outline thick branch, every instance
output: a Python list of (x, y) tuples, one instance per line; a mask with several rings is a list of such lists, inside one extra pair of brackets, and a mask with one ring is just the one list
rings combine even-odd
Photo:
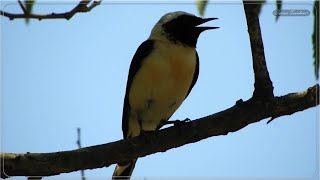
[(253, 2), (248, 1), (244, 1), (244, 8), (247, 21), (248, 31), (250, 38), (251, 50), (252, 52), (253, 66), (255, 77), (255, 83), (254, 85), (255, 89), (253, 94), (253, 98), (266, 99), (274, 97), (273, 91), (273, 87), (272, 82), (270, 78), (266, 63), (262, 38), (260, 26), (259, 21), (259, 12), (260, 4), (253, 4)]
[[(17, 19), (20, 18), (26, 18), (42, 20), (43, 19), (65, 19), (69, 20), (70, 19), (77, 13), (89, 12), (90, 11), (95, 7), (100, 4), (102, 0), (95, 0), (90, 6), (86, 6), (90, 3), (91, 0), (82, 0), (77, 6), (70, 11), (69, 12), (61, 13), (42, 14), (26, 14), (28, 13), (20, 14), (16, 14), (10, 13), (0, 10), (0, 14), (3, 16), (7, 17), (11, 20)], [(24, 10), (21, 5), (22, 10), (25, 12), (25, 10)]]
[(315, 85), (305, 91), (297, 93), (293, 93), (283, 96), (274, 98), (264, 101), (253, 99), (243, 102), (238, 103), (234, 106), (228, 109), (218, 113), (176, 126), (171, 127), (158, 131), (153, 132), (146, 136), (141, 136), (130, 139), (118, 141), (106, 144), (83, 148), (77, 150), (51, 153), (35, 153), (19, 154), (7, 153), (1, 154), (2, 169), (1, 176), (3, 178), (10, 176), (44, 176), (55, 175), (80, 170), (106, 167), (116, 163), (128, 161), (135, 158), (149, 155), (158, 152), (163, 152), (173, 148), (179, 147), (189, 143), (193, 143), (212, 136), (226, 135), (231, 132), (234, 132), (245, 127), (250, 124), (257, 122), (269, 117), (274, 118), (287, 115), (313, 107), (319, 104), (318, 95), (319, 85)]

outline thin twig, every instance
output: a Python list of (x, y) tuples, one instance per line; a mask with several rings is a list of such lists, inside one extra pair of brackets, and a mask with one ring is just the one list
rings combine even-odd
[(91, 11), (93, 8), (101, 4), (102, 0), (95, 0), (88, 8), (87, 6), (90, 2), (90, 0), (81, 0), (78, 5), (74, 7), (71, 11), (63, 13), (59, 13), (43, 14), (32, 14), (34, 13), (29, 14), (23, 13), (25, 14), (16, 14), (7, 12), (0, 10), (0, 15), (7, 17), (11, 20), (22, 18), (25, 19), (25, 18), (42, 20), (45, 19), (64, 19), (68, 20), (72, 18), (76, 13), (82, 13)]
[(24, 13), (24, 14), (28, 14), (27, 10), (26, 9), (22, 2), (19, 0), (18, 1), (18, 2), (21, 8)]
[[(81, 149), (82, 148), (81, 143), (81, 129), (79, 128), (77, 128), (77, 132), (78, 138), (76, 142), (77, 144), (79, 149)], [(81, 179), (84, 180), (86, 180), (84, 170), (80, 170), (81, 175)]]
[(76, 142), (77, 144), (79, 149), (82, 148), (81, 143), (81, 129), (79, 128), (77, 128), (77, 134), (78, 138)]

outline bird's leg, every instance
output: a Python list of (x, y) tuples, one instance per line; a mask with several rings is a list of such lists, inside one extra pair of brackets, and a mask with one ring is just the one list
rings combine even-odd
[(181, 126), (185, 123), (191, 121), (189, 118), (184, 119), (186, 120), (180, 120), (170, 121), (166, 121), (162, 122), (161, 126), (162, 125), (173, 124), (175, 124), (173, 125), (178, 127), (179, 134), (183, 133), (182, 132), (182, 130)]
[(184, 119), (186, 120), (181, 120), (167, 121), (163, 121), (161, 122), (161, 126), (168, 125), (169, 124), (173, 124), (175, 126), (179, 126), (184, 123), (191, 121), (189, 118)]
[(152, 144), (152, 142), (148, 136), (149, 136), (149, 134), (153, 131), (148, 131), (143, 129), (142, 123), (142, 119), (139, 115), (138, 117), (138, 121), (140, 128), (140, 132), (139, 136), (145, 137), (143, 138), (145, 139), (147, 143)]
[(158, 127), (159, 130), (162, 126), (170, 124), (174, 124), (173, 125), (178, 127), (180, 135), (182, 131), (182, 130), (181, 126), (185, 123), (191, 121), (189, 118), (184, 119), (186, 120), (182, 120), (166, 121), (161, 121), (161, 122)]

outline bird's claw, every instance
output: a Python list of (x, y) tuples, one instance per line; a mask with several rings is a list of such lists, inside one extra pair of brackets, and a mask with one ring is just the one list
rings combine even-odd
[(187, 118), (184, 120), (180, 120), (168, 121), (162, 122), (161, 126), (168, 125), (169, 124), (173, 124), (175, 126), (179, 126), (184, 123), (191, 121), (191, 119)]

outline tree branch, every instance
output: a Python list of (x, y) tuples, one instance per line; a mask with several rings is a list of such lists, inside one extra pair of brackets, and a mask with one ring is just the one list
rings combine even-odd
[(24, 14), (28, 14), (27, 10), (26, 9), (20, 0), (18, 0), (18, 2), (21, 8), (24, 13)]
[(253, 94), (253, 98), (266, 99), (274, 97), (273, 91), (273, 87), (272, 82), (270, 78), (266, 63), (263, 44), (260, 26), (259, 19), (259, 13), (260, 5), (253, 1), (243, 1), (245, 13), (247, 21), (248, 31), (250, 38), (251, 50), (252, 52), (253, 66), (255, 77), (255, 81), (254, 85), (255, 89)]
[[(102, 0), (94, 0), (92, 4), (90, 6), (86, 6), (90, 3), (91, 0), (81, 0), (78, 5), (71, 10), (71, 11), (63, 13), (59, 13), (43, 14), (30, 14), (26, 13), (22, 14), (16, 14), (10, 13), (0, 10), (0, 14), (3, 16), (7, 17), (11, 20), (17, 19), (20, 18), (26, 18), (42, 20), (43, 19), (64, 19), (68, 20), (72, 18), (76, 13), (80, 13), (87, 12), (91, 11), (96, 6), (101, 4)], [(20, 4), (20, 1), (18, 1), (24, 13), (25, 11), (22, 4)]]
[(238, 103), (234, 106), (226, 110), (190, 122), (153, 132), (146, 136), (140, 136), (130, 139), (122, 140), (106, 144), (83, 148), (77, 150), (49, 153), (33, 153), (19, 154), (7, 153), (1, 154), (2, 169), (1, 174), (1, 178), (5, 178), (11, 176), (47, 176), (76, 171), (81, 170), (107, 167), (113, 164), (121, 162), (125, 162), (135, 158), (142, 157), (158, 152), (164, 152), (170, 149), (179, 147), (189, 143), (193, 143), (212, 136), (226, 135), (231, 132), (234, 132), (243, 128), (252, 123), (257, 122), (269, 117), (275, 118), (304, 110), (315, 106), (319, 104), (318, 98), (319, 86), (318, 84), (302, 92), (294, 93), (262, 101), (255, 99), (250, 99), (244, 102)]

